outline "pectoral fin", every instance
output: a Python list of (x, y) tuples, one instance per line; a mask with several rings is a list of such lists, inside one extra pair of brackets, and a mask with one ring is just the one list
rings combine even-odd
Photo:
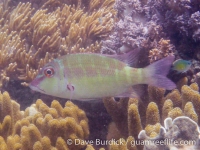
[(68, 85), (67, 83), (67, 89), (70, 91), (74, 91), (75, 89), (73, 85), (69, 83)]
[(75, 88), (70, 82), (68, 85), (67, 83), (67, 90), (71, 91), (70, 92), (70, 99), (71, 101)]

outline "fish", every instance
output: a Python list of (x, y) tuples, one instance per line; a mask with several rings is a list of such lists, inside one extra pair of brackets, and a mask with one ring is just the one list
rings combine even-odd
[(178, 73), (182, 73), (187, 72), (190, 68), (192, 64), (192, 62), (187, 60), (179, 59), (173, 62), (172, 70), (176, 70)]
[(99, 99), (107, 97), (140, 97), (139, 90), (133, 87), (142, 84), (147, 84), (163, 88), (170, 90), (174, 89), (176, 86), (171, 80), (166, 77), (172, 64), (174, 60), (174, 56), (169, 56), (151, 64), (149, 66), (142, 68), (134, 68), (129, 66), (136, 60), (136, 54), (132, 51), (125, 54), (113, 56), (105, 55), (101, 54), (87, 53), (81, 53), (65, 55), (58, 58), (48, 63), (41, 69), (36, 77), (28, 86), (33, 90), (45, 94), (62, 98), (80, 100), (86, 100)]

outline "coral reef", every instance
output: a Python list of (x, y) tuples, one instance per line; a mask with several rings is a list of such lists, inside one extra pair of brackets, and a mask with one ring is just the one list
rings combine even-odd
[(52, 59), (64, 54), (83, 52), (96, 52), (100, 51), (101, 40), (107, 36), (113, 27), (113, 18), (116, 12), (113, 8), (114, 0), (108, 0), (104, 1), (96, 0), (89, 0), (84, 2), (80, 1), (44, 0), (30, 3), (29, 2), (19, 3), (16, 1), (1, 1), (0, 4), (0, 52), (0, 66), (1, 70), (0, 75), (0, 86), (5, 85), (7, 82), (15, 80), (23, 82), (29, 82), (34, 78), (41, 67)]
[(174, 53), (185, 59), (190, 59), (194, 58), (199, 60), (199, 52), (200, 28), (199, 24), (200, 18), (200, 8), (198, 0), (189, 1), (185, 0), (181, 1), (173, 1), (175, 0), (168, 1), (162, 0), (158, 1), (154, 0), (116, 0), (115, 7), (118, 13), (113, 32), (108, 39), (104, 41), (101, 50), (104, 53), (120, 53), (136, 49), (136, 48), (141, 50), (143, 54), (143, 58), (148, 56), (151, 63), (152, 62), (166, 56)]
[(151, 9), (156, 9), (152, 5), (152, 3), (156, 3), (153, 5), (157, 5), (157, 2), (144, 1), (136, 0), (137, 1), (132, 0), (120, 1), (122, 0), (117, 0), (115, 4), (115, 8), (118, 12), (118, 17), (114, 27), (114, 30), (110, 38), (104, 41), (101, 50), (102, 53), (122, 53), (130, 50), (139, 49), (143, 52), (143, 57), (148, 57), (148, 54), (151, 62), (157, 60), (174, 53), (175, 49), (174, 45), (172, 45), (170, 39), (166, 34), (163, 29), (163, 25), (159, 21), (159, 19), (154, 12), (150, 13)]
[[(74, 140), (79, 139), (83, 140), (87, 138), (89, 134), (88, 125), (88, 120), (84, 112), (71, 102), (69, 100), (63, 108), (59, 102), (54, 100), (49, 107), (40, 100), (37, 100), (35, 104), (27, 108), (24, 112), (19, 110), (19, 105), (10, 98), (9, 93), (5, 92), (0, 95), (1, 125), (0, 146), (10, 149), (26, 149), (30, 147), (29, 149), (72, 149), (79, 149), (83, 148), (90, 149), (96, 149), (96, 145), (87, 145), (86, 143), (74, 146)], [(108, 134), (107, 139), (109, 140), (116, 139), (109, 145), (109, 149), (121, 149), (138, 150), (143, 149), (143, 145), (140, 143), (133, 143), (141, 140), (138, 138), (138, 134), (145, 132), (145, 136), (143, 135), (148, 140), (153, 140), (163, 135), (162, 126), (166, 121), (164, 120), (168, 117), (175, 119), (178, 117), (188, 116), (192, 121), (184, 121), (190, 123), (194, 124), (199, 122), (198, 116), (199, 96), (200, 94), (197, 92), (199, 88), (197, 84), (193, 82), (190, 86), (184, 85), (180, 91), (176, 89), (166, 95), (164, 94), (166, 90), (149, 86), (148, 89), (148, 97), (146, 97), (142, 100), (135, 98), (126, 98), (120, 99), (118, 103), (114, 98), (107, 98), (103, 100), (106, 107), (113, 120), (108, 130)], [(181, 124), (176, 123), (180, 130), (190, 130), (181, 128)], [(68, 139), (72, 139), (72, 143), (70, 146), (67, 142)], [(174, 132), (173, 135), (177, 134), (179, 136), (178, 132)], [(148, 148), (145, 144), (144, 148)], [(185, 146), (189, 146), (187, 143)]]
[[(178, 117), (188, 117), (194, 122), (200, 124), (198, 116), (200, 115), (199, 109), (200, 99), (200, 95), (198, 91), (199, 87), (195, 82), (189, 86), (183, 85), (180, 92), (177, 88), (166, 95), (165, 94), (166, 90), (150, 86), (148, 88), (148, 97), (144, 97), (143, 99), (132, 98), (128, 99), (121, 99), (118, 101), (116, 101), (112, 98), (108, 98), (103, 100), (105, 106), (108, 112), (111, 116), (113, 121), (112, 124), (112, 128), (109, 128), (108, 132), (109, 136), (106, 138), (110, 139), (114, 138), (115, 139), (124, 138), (124, 140), (131, 136), (135, 139), (135, 141), (139, 140), (138, 135), (141, 131), (143, 129), (146, 135), (150, 138), (154, 138), (158, 136), (161, 128), (164, 123), (166, 118), (171, 117), (169, 118), (175, 119)], [(137, 149), (143, 149), (142, 146), (144, 145), (136, 145)], [(112, 132), (116, 130), (118, 132)]]
[(88, 138), (89, 133), (88, 120), (86, 116), (84, 111), (80, 109), (70, 101), (66, 102), (65, 107), (62, 107), (58, 101), (54, 100), (51, 105), (51, 107), (49, 107), (40, 100), (37, 100), (36, 103), (26, 109), (24, 112), (19, 110), (19, 104), (10, 99), (9, 93), (5, 92), (0, 95), (1, 109), (0, 108), (1, 120), (2, 124), (0, 124), (1, 128), (0, 135), (0, 145), (1, 149), (7, 149), (12, 150), (16, 149), (27, 150), (50, 149), (54, 150), (59, 149), (66, 149), (75, 150), (80, 149), (86, 146), (86, 142), (75, 146), (75, 139), (83, 140)]
[[(103, 100), (106, 107), (113, 120), (108, 130), (107, 140), (112, 141), (109, 145), (109, 149), (122, 149), (137, 150), (150, 148), (148, 146), (141, 143), (134, 143), (139, 141), (138, 136), (143, 139), (152, 141), (157, 140), (163, 136), (170, 138), (170, 135), (176, 136), (180, 140), (179, 136), (183, 137), (182, 135), (185, 130), (189, 132), (191, 130), (196, 133), (199, 130), (195, 130), (199, 121), (198, 117), (199, 93), (197, 92), (199, 88), (197, 84), (193, 82), (190, 86), (184, 85), (180, 91), (176, 89), (164, 96), (165, 90), (149, 86), (148, 89), (149, 95), (143, 101), (136, 98), (125, 99), (127, 98), (120, 99), (118, 103), (114, 98), (107, 98)], [(84, 112), (71, 102), (70, 101), (66, 102), (65, 107), (62, 107), (59, 102), (54, 100), (49, 107), (40, 100), (37, 100), (36, 103), (27, 108), (24, 112), (19, 110), (19, 105), (11, 99), (8, 93), (4, 92), (0, 96), (1, 123), (0, 146), (9, 149), (64, 149), (79, 149), (83, 148), (90, 149), (96, 149), (96, 145), (89, 145), (85, 143), (76, 146), (73, 144), (75, 139), (83, 140), (88, 138), (89, 133), (88, 124), (88, 120)], [(165, 134), (162, 127), (163, 123), (166, 127), (167, 133)], [(165, 121), (169, 116), (173, 122), (169, 123), (171, 121)], [(72, 144), (70, 146), (67, 139), (71, 139)], [(186, 147), (194, 145), (185, 144)], [(187, 126), (181, 126), (187, 122)], [(185, 135), (188, 138), (184, 140), (187, 140), (191, 138)], [(171, 126), (175, 127), (171, 131)], [(192, 129), (184, 128), (188, 126)], [(142, 104), (147, 101), (146, 105)], [(184, 120), (188, 117), (191, 119)], [(156, 149), (161, 147), (153, 147)], [(169, 146), (174, 147), (174, 144)], [(178, 118), (184, 118), (182, 120)]]
[[(155, 61), (172, 54), (187, 59), (192, 59), (200, 60), (199, 46), (200, 36), (200, 6), (198, 0), (188, 1), (184, 0), (180, 1), (149, 0), (145, 1), (135, 0), (82, 0), (36, 0), (28, 2), (25, 0), (2, 0), (0, 3), (0, 89), (6, 90), (10, 90), (10, 83), (16, 81), (25, 85), (33, 79), (44, 64), (62, 55), (73, 53), (90, 52), (94, 53), (99, 52), (109, 54), (116, 54), (125, 53), (131, 50), (138, 49), (142, 52), (142, 56), (149, 59), (140, 59), (139, 67)], [(118, 140), (109, 145), (109, 149), (127, 149), (131, 150), (142, 149), (144, 145), (133, 145), (132, 141), (138, 141), (138, 134), (141, 139), (153, 141), (167, 138), (171, 138), (179, 140), (183, 138), (187, 140), (192, 139), (198, 142), (199, 131), (196, 124), (200, 124), (200, 101), (199, 86), (194, 83), (189, 86), (185, 85), (188, 81), (197, 82), (200, 86), (199, 73), (199, 62), (194, 60), (192, 73), (189, 76), (195, 75), (193, 79), (184, 78), (177, 83), (177, 89), (167, 94), (168, 91), (162, 89), (149, 86), (147, 91), (148, 95), (144, 95), (141, 99), (133, 98), (123, 98), (118, 101), (113, 98), (105, 98), (103, 101), (108, 113), (112, 116), (112, 121), (109, 125), (107, 139), (110, 140), (113, 138)], [(77, 139), (83, 140), (88, 138), (89, 133), (88, 120), (84, 112), (71, 102), (67, 102), (63, 108), (58, 101), (53, 101), (50, 108), (40, 100), (24, 111), (20, 111), (19, 104), (12, 100), (7, 92), (0, 95), (0, 145), (1, 149), (17, 150), (60, 149), (96, 149), (95, 145), (84, 144), (74, 146), (74, 140)], [(168, 148), (165, 144), (163, 147), (149, 147), (145, 145), (144, 149), (161, 149)], [(184, 148), (193, 148), (193, 145), (186, 144)], [(196, 135), (192, 138), (188, 131)], [(172, 143), (171, 148), (177, 148)]]

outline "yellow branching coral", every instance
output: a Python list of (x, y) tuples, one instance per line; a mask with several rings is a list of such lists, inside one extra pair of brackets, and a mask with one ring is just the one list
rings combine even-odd
[(174, 90), (168, 94), (165, 98), (165, 100), (168, 99), (172, 100), (174, 108), (175, 107), (182, 107), (182, 103), (181, 96), (180, 92), (176, 89)]
[[(137, 136), (139, 133), (141, 129), (142, 131), (141, 117), (139, 113), (138, 104), (138, 100), (133, 98), (129, 99), (129, 100), (126, 98), (121, 98), (118, 103), (113, 99), (115, 98), (106, 98), (104, 99), (103, 100), (104, 104), (108, 112), (111, 116), (114, 122), (113, 124), (113, 122), (110, 124), (108, 132), (109, 132), (107, 138), (109, 139), (108, 140), (121, 138), (117, 142), (123, 141), (127, 141), (125, 143), (120, 145), (116, 145), (116, 143), (114, 143), (110, 145), (110, 149), (124, 149), (137, 150), (137, 147), (133, 145), (131, 145), (131, 141), (133, 142), (135, 138), (137, 141)], [(141, 148), (141, 146), (137, 146), (140, 148)], [(124, 138), (122, 140), (121, 136), (122, 137)], [(130, 137), (127, 136), (131, 135), (130, 136)]]
[(164, 100), (163, 98), (165, 93), (165, 90), (161, 88), (157, 88), (153, 86), (149, 86), (148, 90), (149, 96), (148, 94), (149, 98), (149, 101), (155, 102), (158, 106), (160, 112), (162, 110), (160, 108), (162, 107)]
[(23, 117), (24, 114), (21, 110), (20, 112), (20, 108), (19, 104), (12, 100), (11, 99), (8, 93), (9, 92), (0, 93), (0, 96), (0, 128), (0, 133), (2, 137), (6, 138), (13, 132), (15, 123)]
[(160, 122), (160, 117), (158, 107), (156, 104), (157, 103), (152, 102), (150, 103), (149, 104), (146, 111), (146, 124), (149, 125), (147, 124), (153, 125), (157, 123), (158, 122)]
[[(115, 101), (111, 98), (104, 99), (104, 104), (108, 112), (111, 116), (113, 120), (116, 125), (116, 127), (120, 132), (127, 131), (116, 124), (120, 124), (120, 120), (115, 119), (120, 113), (120, 116), (127, 117), (127, 123), (124, 123), (124, 128), (128, 128), (128, 134), (125, 132), (122, 137), (125, 139), (129, 136), (133, 136), (136, 140), (138, 137), (138, 133), (143, 129), (149, 137), (153, 138), (157, 136), (160, 131), (160, 127), (164, 124), (164, 120), (169, 117), (173, 119), (186, 116), (199, 124), (199, 120), (198, 115), (200, 115), (199, 109), (200, 107), (200, 95), (198, 91), (199, 87), (195, 82), (189, 86), (183, 85), (180, 92), (178, 89), (176, 89), (166, 95), (164, 89), (157, 88), (150, 86), (148, 88), (148, 96), (141, 100), (134, 98), (130, 98), (128, 101), (124, 102), (120, 98), (119, 102)], [(141, 146), (137, 146), (138, 149), (141, 149)]]
[[(199, 88), (197, 84), (195, 83), (193, 83), (189, 86), (182, 84), (181, 92), (180, 92), (176, 89), (171, 92), (161, 99), (162, 101), (164, 98), (164, 103), (162, 107), (162, 120), (163, 120), (168, 117), (174, 118), (184, 115), (189, 117), (193, 120), (197, 122), (198, 122), (199, 107), (198, 107), (200, 102), (199, 99), (200, 95), (198, 91)], [(185, 83), (185, 78), (183, 82)], [(150, 95), (152, 95), (151, 92)], [(162, 92), (161, 93), (162, 95)]]
[(188, 102), (188, 104), (187, 102), (184, 108), (184, 115), (190, 118), (196, 122), (198, 122), (198, 116), (195, 111), (194, 108), (193, 103), (192, 102)]
[(190, 101), (191, 95), (196, 94), (194, 95), (198, 96), (198, 92), (194, 91), (189, 87), (186, 85), (184, 85), (181, 89), (182, 94), (183, 92), (182, 96), (183, 104), (184, 107), (186, 103)]
[[(173, 102), (169, 99), (167, 99), (164, 103), (163, 107), (162, 108), (162, 119), (165, 118), (169, 117), (168, 116), (168, 114), (173, 108)], [(164, 120), (161, 121), (164, 122)]]
[[(200, 96), (199, 92), (196, 91), (197, 88), (198, 90), (197, 86), (198, 85), (194, 83), (189, 86), (184, 85), (181, 90), (182, 94), (183, 105), (182, 105), (184, 108), (188, 101), (192, 102), (192, 103), (194, 107), (195, 111), (197, 114), (198, 116), (200, 113)], [(198, 120), (198, 123), (200, 123), (200, 120)], [(196, 90), (193, 90), (194, 89)]]
[(118, 103), (113, 99), (115, 98), (107, 98), (103, 99), (104, 104), (108, 112), (111, 116), (116, 125), (120, 132), (122, 136), (126, 137), (128, 134), (128, 129), (123, 127), (126, 126), (126, 127), (128, 126), (127, 121), (127, 114), (128, 110), (127, 112), (128, 104), (128, 99), (124, 99), (122, 98)]
[[(58, 101), (54, 100), (51, 105), (51, 107), (49, 107), (40, 100), (39, 100), (34, 104), (26, 109), (24, 113), (19, 110), (19, 104), (10, 99), (9, 93), (5, 92), (0, 95), (0, 112), (1, 116), (0, 133), (0, 148), (5, 147), (5, 149), (14, 150), (38, 150), (44, 149), (55, 150), (66, 149), (75, 150), (83, 148), (86, 144), (83, 143), (75, 146), (75, 139), (83, 140), (87, 138), (89, 134), (88, 120), (84, 111), (80, 109), (70, 101), (66, 102), (65, 107), (62, 107)], [(69, 144), (69, 139), (71, 140), (71, 144)]]
[(180, 92), (183, 85), (187, 85), (188, 81), (188, 78), (186, 77), (181, 78), (177, 83), (176, 82), (177, 88)]
[(140, 117), (138, 110), (138, 109), (137, 105), (133, 104), (131, 104), (128, 109), (128, 125), (129, 135), (133, 135), (134, 137), (138, 137), (136, 136), (140, 133), (138, 131), (142, 130), (142, 127)]
[(159, 123), (157, 123), (153, 125), (147, 125), (145, 128), (146, 134), (151, 137), (153, 137), (157, 136), (160, 130), (161, 124)]
[(113, 26), (115, 11), (113, 7), (114, 0), (108, 0), (104, 1), (96, 0), (89, 0), (83, 3), (82, 1), (48, 0), (44, 0), (35, 4), (40, 9), (36, 9), (31, 3), (20, 3), (16, 6), (10, 1), (0, 2), (0, 12), (2, 12), (0, 16), (0, 66), (1, 70), (0, 75), (1, 79), (0, 86), (11, 79), (29, 82), (35, 77), (41, 67), (46, 63), (59, 56), (71, 53), (88, 52), (98, 52), (101, 44), (101, 40), (109, 34)]
[(170, 111), (169, 110), (168, 117), (169, 117), (173, 119), (175, 119), (175, 118), (183, 115), (183, 114), (182, 110), (178, 107), (175, 107), (175, 108)]
[[(34, 123), (36, 127), (40, 130), (41, 135), (44, 136), (48, 137), (50, 140), (52, 145), (61, 145), (59, 144), (62, 140), (64, 142), (66, 147), (73, 149), (74, 145), (74, 144), (68, 146), (65, 142), (69, 139), (71, 139), (73, 144), (76, 138), (82, 140), (87, 138), (89, 134), (88, 125), (88, 121), (84, 112), (71, 102), (70, 101), (66, 102), (64, 109), (60, 104), (59, 102), (54, 100), (51, 105), (51, 107), (49, 107), (40, 100), (39, 99), (36, 103), (36, 104), (25, 110), (25, 116), (27, 116), (30, 122), (30, 123)], [(32, 109), (36, 110), (35, 115), (30, 116)], [(78, 150), (80, 146), (80, 148), (85, 145), (78, 145), (76, 147)], [(60, 137), (59, 139), (57, 138)]]

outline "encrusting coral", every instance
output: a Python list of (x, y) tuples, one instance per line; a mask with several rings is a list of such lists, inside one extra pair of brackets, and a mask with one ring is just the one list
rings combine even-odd
[[(196, 123), (200, 124), (198, 117), (200, 114), (199, 108), (200, 102), (200, 95), (198, 91), (199, 87), (195, 82), (189, 86), (186, 85), (182, 86), (181, 91), (176, 89), (169, 93), (165, 97), (165, 90), (160, 88), (156, 88), (151, 86), (148, 87), (148, 97), (145, 97), (145, 99), (140, 100), (136, 98), (124, 99), (120, 99), (119, 102), (116, 101), (112, 98), (107, 98), (103, 101), (106, 108), (108, 112), (111, 116), (113, 120), (112, 124), (115, 124), (115, 126), (111, 126), (114, 128), (109, 128), (108, 132), (109, 136), (109, 139), (115, 138), (113, 139), (118, 139), (122, 137), (126, 139), (130, 136), (135, 139), (135, 141), (139, 140), (138, 135), (142, 129), (145, 130), (146, 135), (151, 138), (154, 138), (159, 135), (160, 129), (164, 123), (164, 120), (168, 117), (175, 119), (178, 117), (184, 117), (182, 116), (188, 117)], [(142, 146), (144, 145), (136, 145), (137, 149), (143, 149)], [(119, 133), (112, 132), (112, 130), (117, 130)], [(120, 119), (116, 119), (116, 118), (120, 116)], [(123, 123), (121, 122), (123, 118)]]
[(113, 18), (116, 12), (113, 8), (114, 0), (108, 0), (104, 1), (96, 0), (88, 0), (87, 2), (75, 1), (64, 1), (44, 0), (37, 3), (31, 2), (19, 3), (12, 1), (0, 1), (0, 66), (1, 70), (0, 75), (1, 79), (0, 86), (11, 80), (15, 80), (23, 82), (29, 82), (34, 78), (41, 67), (52, 59), (64, 54), (83, 52), (96, 52), (100, 51), (101, 40), (108, 35), (112, 28), (113, 24)]
[(19, 110), (19, 104), (10, 99), (9, 93), (5, 92), (0, 95), (0, 112), (1, 116), (0, 117), (2, 124), (0, 124), (0, 146), (2, 150), (35, 150), (50, 149), (54, 150), (59, 149), (66, 149), (75, 150), (80, 149), (86, 146), (84, 142), (81, 144), (75, 146), (75, 140), (82, 140), (87, 139), (89, 133), (88, 120), (84, 111), (80, 109), (70, 101), (66, 102), (64, 109), (58, 101), (54, 100), (51, 105), (51, 107), (49, 107), (40, 100), (37, 100), (36, 103), (26, 109), (24, 112)]
[[(151, 149), (157, 150), (166, 149), (177, 149), (175, 150), (182, 149), (199, 149), (199, 145), (198, 144), (200, 139), (199, 136), (200, 133), (199, 128), (196, 122), (195, 122), (191, 119), (189, 117), (181, 116), (182, 117), (178, 117), (172, 120), (170, 117), (165, 119), (164, 124), (165, 127), (161, 127), (158, 135), (157, 136), (152, 138), (148, 136), (147, 135), (145, 131), (146, 130), (142, 130), (138, 136), (140, 140), (147, 140), (147, 143), (150, 143), (144, 146), (144, 150)], [(161, 143), (162, 141), (162, 144), (159, 144), (159, 142)]]

